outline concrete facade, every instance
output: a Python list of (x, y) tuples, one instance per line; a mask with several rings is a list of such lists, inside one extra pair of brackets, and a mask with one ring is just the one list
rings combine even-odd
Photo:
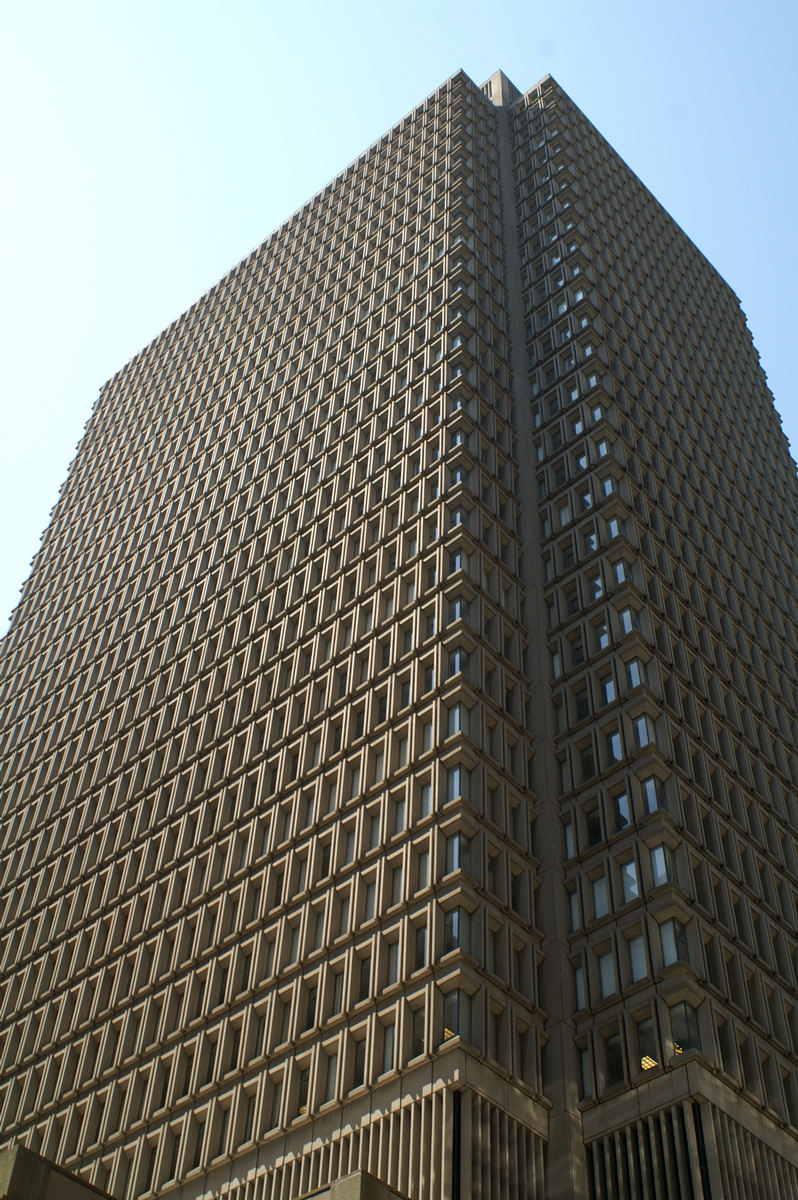
[(449, 79), (108, 382), (98, 399), (0, 654), (3, 802), (0, 1041), (0, 1130), (112, 1196), (273, 1200), (338, 1191), (359, 1171), (410, 1200), (669, 1197), (678, 1190), (698, 1200), (798, 1197), (798, 606), (798, 492), (794, 467), (739, 304), (729, 287), (550, 77), (521, 94), (500, 71), (481, 90), (462, 72)]

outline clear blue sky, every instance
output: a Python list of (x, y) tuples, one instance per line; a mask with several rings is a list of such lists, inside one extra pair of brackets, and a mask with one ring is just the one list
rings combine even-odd
[(246, 0), (29, 0), (0, 15), (0, 103), (4, 117), (0, 236), (2, 421), (0, 443), (0, 633), (4, 629), (95, 397), (106, 379), (300, 205), (460, 66), (479, 84), (499, 67), (524, 91), (548, 72), (559, 81), (740, 295), (790, 441), (798, 448), (794, 317), (787, 289), (798, 275), (795, 223), (798, 90), (798, 5), (795, 0), (669, 0), (591, 0), (459, 1), (389, 3)]

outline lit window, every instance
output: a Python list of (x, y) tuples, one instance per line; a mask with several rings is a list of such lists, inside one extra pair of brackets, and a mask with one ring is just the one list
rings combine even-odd
[(444, 996), (444, 1040), (459, 1036), (470, 1041), (471, 1011), (471, 997), (461, 989), (455, 989)]
[(674, 1052), (677, 1054), (691, 1050), (700, 1050), (700, 1037), (697, 1013), (693, 1006), (684, 1001), (673, 1006), (670, 1011)]
[(639, 1061), (641, 1070), (646, 1071), (652, 1069), (658, 1065), (656, 1039), (653, 1018), (647, 1017), (638, 1022), (636, 1028)]

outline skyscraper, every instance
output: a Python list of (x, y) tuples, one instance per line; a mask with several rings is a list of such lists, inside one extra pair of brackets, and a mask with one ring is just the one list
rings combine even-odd
[(481, 89), (459, 72), (357, 160), (107, 383), (100, 394), (3, 646), (1, 1132), (117, 1196), (296, 1198), (361, 1169), (413, 1200), (522, 1197), (798, 1197), (798, 668), (798, 491), (793, 464), (739, 305), (728, 286), (550, 77), (522, 96), (500, 71)]

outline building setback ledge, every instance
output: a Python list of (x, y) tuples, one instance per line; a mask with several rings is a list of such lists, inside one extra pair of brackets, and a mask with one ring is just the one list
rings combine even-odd
[(112, 1200), (107, 1194), (20, 1145), (13, 1145), (0, 1152), (0, 1200)]
[(402, 1195), (368, 1173), (356, 1172), (332, 1183), (323, 1189), (306, 1194), (301, 1200), (407, 1200)]

